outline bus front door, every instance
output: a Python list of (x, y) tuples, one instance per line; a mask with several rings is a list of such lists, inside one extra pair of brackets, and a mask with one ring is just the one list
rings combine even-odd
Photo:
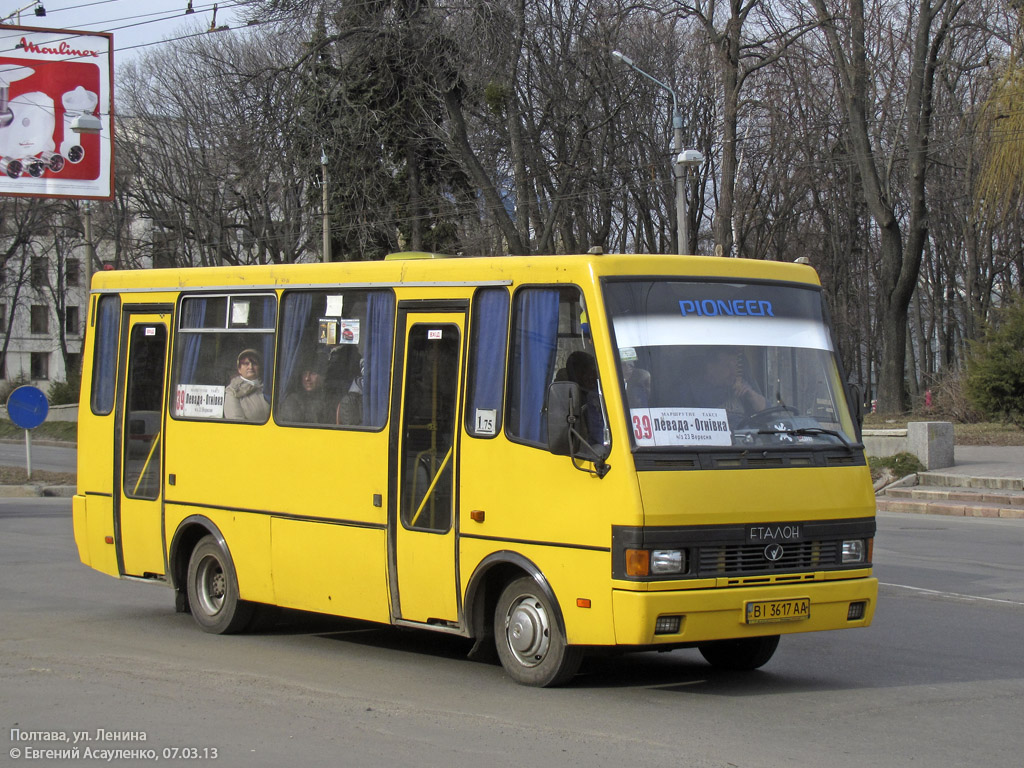
[(162, 497), (163, 431), (165, 407), (165, 376), (168, 340), (168, 324), (172, 309), (168, 306), (165, 312), (137, 311), (125, 306), (122, 322), (122, 337), (128, 340), (122, 347), (126, 355), (120, 362), (122, 399), (118, 411), (115, 432), (116, 450), (115, 465), (120, 476), (116, 492), (115, 525), (118, 559), (122, 574), (149, 578), (165, 575), (162, 523)]
[(393, 618), (410, 622), (455, 625), (458, 621), (455, 532), (456, 482), (458, 463), (458, 405), (462, 367), (465, 311), (437, 312), (417, 312), (399, 309), (399, 328), (405, 328), (404, 354), (401, 367), (401, 410), (397, 434), (393, 434), (392, 476), (397, 492), (392, 492), (393, 505), (389, 514), (389, 562)]

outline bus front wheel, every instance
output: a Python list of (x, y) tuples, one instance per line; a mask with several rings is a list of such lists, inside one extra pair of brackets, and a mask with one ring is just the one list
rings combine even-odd
[(512, 679), (521, 684), (542, 687), (558, 685), (567, 681), (578, 671), (582, 658), (582, 649), (567, 645), (566, 640), (556, 621), (556, 609), (533, 578), (524, 577), (511, 582), (503, 591), (497, 603), (494, 620), (494, 631), (496, 647), (501, 663)]
[(252, 615), (252, 605), (240, 600), (237, 578), (230, 558), (213, 536), (206, 536), (198, 542), (190, 557), (187, 578), (188, 602), (194, 619), (204, 631), (217, 634), (226, 634), (240, 631), (247, 625)]
[(701, 644), (697, 647), (707, 662), (716, 668), (735, 671), (747, 671), (759, 668), (770, 660), (779, 644), (779, 635), (771, 636), (714, 641)]

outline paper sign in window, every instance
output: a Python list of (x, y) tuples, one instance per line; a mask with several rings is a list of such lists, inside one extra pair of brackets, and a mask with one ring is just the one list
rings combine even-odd
[(732, 438), (726, 410), (715, 408), (635, 408), (630, 410), (631, 425), (637, 445), (642, 447), (697, 446), (732, 446)]
[(177, 387), (175, 395), (175, 414), (180, 417), (222, 419), (223, 415), (224, 396), (225, 386), (189, 384), (182, 384)]
[(343, 313), (344, 295), (328, 295), (326, 298), (326, 304), (325, 315), (332, 317), (340, 317)]
[(341, 319), (339, 323), (337, 343), (342, 344), (358, 344), (360, 337), (360, 319)]
[(247, 301), (233, 301), (231, 305), (231, 324), (234, 326), (246, 326), (249, 322), (249, 315), (250, 303)]
[(478, 408), (475, 412), (475, 420), (474, 431), (476, 435), (485, 436), (492, 436), (496, 434), (497, 414), (497, 409), (486, 409)]

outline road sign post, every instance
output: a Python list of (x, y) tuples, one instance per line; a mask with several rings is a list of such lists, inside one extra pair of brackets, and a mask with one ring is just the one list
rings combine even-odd
[(26, 465), (27, 479), (31, 481), (31, 430), (42, 424), (45, 420), (48, 413), (49, 404), (45, 394), (35, 386), (20, 386), (12, 392), (7, 401), (8, 416), (15, 425), (25, 430), (26, 457)]

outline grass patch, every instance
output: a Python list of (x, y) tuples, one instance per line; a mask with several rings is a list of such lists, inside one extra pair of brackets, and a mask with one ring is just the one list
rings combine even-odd
[(884, 470), (888, 470), (897, 478), (925, 471), (925, 467), (916, 456), (907, 452), (902, 452), (886, 457), (868, 457), (868, 462), (874, 476), (877, 469), (880, 475)]
[(972, 446), (1024, 446), (1024, 430), (1015, 425), (983, 422), (972, 424), (954, 424), (955, 443), (959, 445)]
[[(43, 423), (32, 431), (32, 440), (46, 439), (77, 443), (77, 421), (54, 421)], [(17, 439), (24, 440), (24, 429), (16, 426), (8, 419), (0, 419), (0, 439)]]

